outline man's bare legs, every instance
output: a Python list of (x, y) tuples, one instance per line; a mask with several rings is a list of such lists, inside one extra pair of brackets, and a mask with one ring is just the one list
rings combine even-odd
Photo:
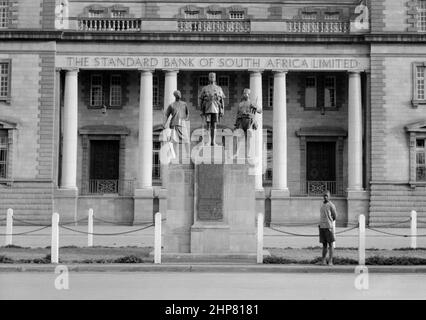
[(324, 243), (323, 242), (322, 257), (322, 264), (325, 265), (327, 264), (326, 255), (327, 257), (327, 246), (329, 250), (329, 256), (328, 263), (329, 265), (333, 265), (333, 256), (334, 252), (333, 243), (328, 243), (330, 244)]
[(329, 258), (328, 263), (329, 265), (333, 265), (333, 256), (334, 252), (333, 243), (329, 243)]
[(326, 262), (327, 248), (327, 243), (324, 242), (323, 244), (322, 255), (322, 264), (325, 265), (326, 265), (327, 261)]

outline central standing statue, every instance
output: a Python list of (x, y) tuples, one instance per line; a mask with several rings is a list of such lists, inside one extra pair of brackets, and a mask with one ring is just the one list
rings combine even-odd
[(210, 131), (208, 144), (212, 146), (216, 145), (216, 125), (220, 120), (224, 113), (224, 102), (225, 96), (221, 87), (216, 84), (216, 73), (209, 73), (209, 84), (203, 87), (200, 93), (199, 98), (199, 106), (201, 110), (202, 114), (201, 114), (205, 119), (208, 131)]

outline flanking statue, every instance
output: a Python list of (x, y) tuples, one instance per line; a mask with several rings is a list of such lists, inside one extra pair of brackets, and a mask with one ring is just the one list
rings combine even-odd
[(242, 129), (247, 136), (247, 130), (250, 129), (257, 130), (258, 126), (256, 119), (256, 113), (262, 113), (261, 109), (255, 104), (252, 103), (250, 99), (250, 89), (245, 88), (242, 95), (241, 102), (239, 103), (235, 125), (235, 129)]
[(203, 87), (200, 93), (199, 98), (199, 106), (201, 110), (201, 114), (205, 121), (206, 122), (207, 130), (209, 133), (208, 140), (205, 144), (213, 146), (217, 145), (216, 142), (216, 130), (217, 124), (224, 115), (224, 111), (225, 95), (221, 87), (216, 84), (216, 73), (209, 73), (209, 84)]

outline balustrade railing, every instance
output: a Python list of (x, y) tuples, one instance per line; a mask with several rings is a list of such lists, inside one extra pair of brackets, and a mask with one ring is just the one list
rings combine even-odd
[(251, 25), (249, 20), (178, 20), (178, 32), (191, 32), (198, 33), (196, 32), (215, 33), (249, 33), (251, 29)]
[(82, 185), (82, 193), (87, 195), (92, 194), (117, 194), (125, 196), (129, 196), (133, 195), (134, 191), (134, 180), (126, 180), (104, 179), (91, 179)]
[(291, 20), (286, 20), (286, 32), (293, 33), (350, 33), (350, 21), (340, 21), (320, 20), (316, 20), (312, 21), (308, 20)]
[(141, 19), (137, 18), (78, 18), (78, 26), (79, 30), (84, 31), (98, 31), (109, 32), (113, 31), (122, 32), (132, 32), (141, 31)]
[(339, 196), (343, 196), (344, 192), (343, 183), (335, 181), (307, 181), (306, 184), (306, 190), (301, 190), (302, 194), (306, 194), (309, 196), (322, 196), (326, 190), (330, 191), (331, 195)]

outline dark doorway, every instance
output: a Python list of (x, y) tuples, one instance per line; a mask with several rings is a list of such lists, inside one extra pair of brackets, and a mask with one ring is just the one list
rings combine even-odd
[(335, 163), (336, 154), (335, 151), (335, 142), (307, 142), (307, 181), (335, 181), (336, 174)]
[(91, 140), (90, 151), (90, 193), (118, 193), (119, 168), (119, 140)]

